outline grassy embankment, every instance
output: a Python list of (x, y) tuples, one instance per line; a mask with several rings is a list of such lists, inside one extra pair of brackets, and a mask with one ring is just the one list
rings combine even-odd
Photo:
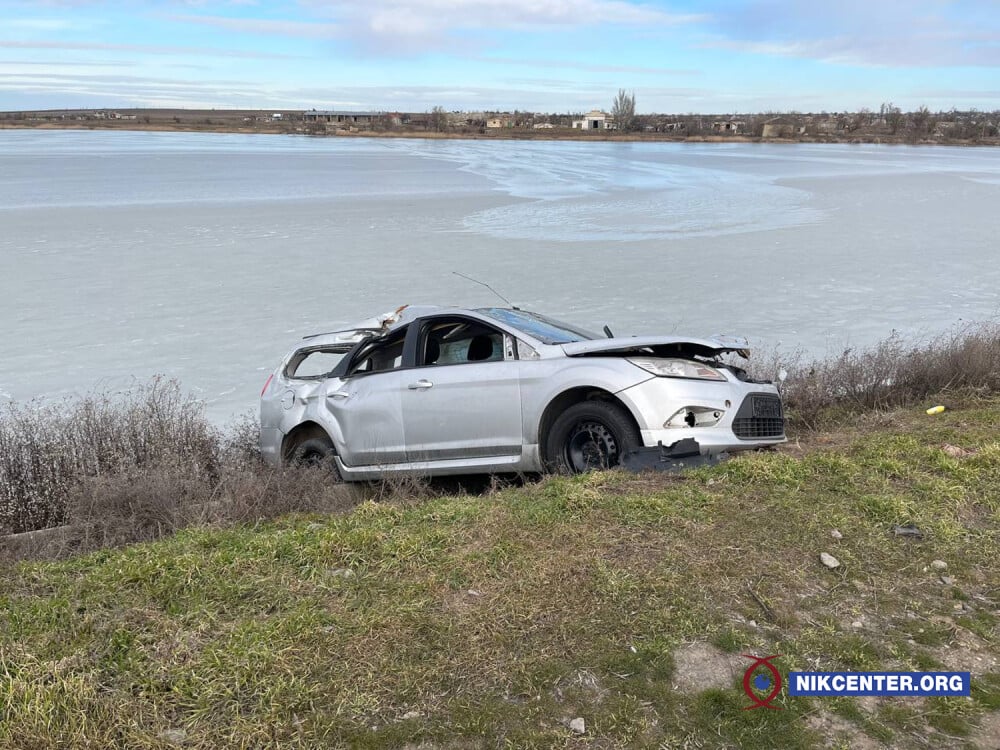
[[(431, 747), (998, 747), (1000, 741), (1000, 400), (995, 389), (945, 396), (950, 409), (937, 417), (922, 413), (934, 400), (864, 414), (844, 403), (826, 407), (823, 426), (780, 452), (749, 455), (680, 477), (606, 473), (545, 481), (485, 494), (363, 501), (345, 515), (297, 514), (247, 525), (190, 527), (167, 539), (50, 562), (24, 562), (8, 565), (0, 579), (0, 746), (7, 747)], [(974, 674), (972, 699), (779, 699), (782, 710), (744, 711), (742, 653), (781, 654), (780, 669), (969, 669)], [(841, 563), (830, 571), (818, 561), (823, 551)], [(897, 526), (918, 528), (920, 536), (893, 533)], [(568, 725), (582, 717), (584, 734)]]

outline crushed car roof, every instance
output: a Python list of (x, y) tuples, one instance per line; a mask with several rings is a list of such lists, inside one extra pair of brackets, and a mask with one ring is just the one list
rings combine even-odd
[(446, 309), (442, 306), (426, 305), (404, 305), (396, 309), (367, 319), (343, 329), (307, 335), (302, 339), (322, 343), (350, 342), (359, 340), (362, 336), (385, 332), (396, 328), (424, 315), (430, 314)]
[[(602, 354), (618, 354), (651, 352), (658, 356), (683, 355), (694, 355), (706, 357), (716, 357), (733, 351), (745, 358), (749, 356), (749, 343), (745, 338), (719, 334), (709, 338), (702, 338), (679, 336), (647, 336), (600, 338), (560, 344), (566, 356), (582, 356)], [(405, 325), (421, 317), (446, 311), (480, 314), (477, 310), (437, 305), (404, 305), (396, 309), (364, 320), (352, 326), (339, 330), (305, 336), (311, 347), (333, 344), (354, 344), (369, 336), (377, 336)]]

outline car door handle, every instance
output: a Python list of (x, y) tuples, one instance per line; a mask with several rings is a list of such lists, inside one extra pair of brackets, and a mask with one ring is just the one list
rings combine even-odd
[(350, 393), (343, 391), (337, 391), (329, 394), (328, 393), (328, 397), (334, 399), (339, 400), (343, 400), (348, 398), (352, 395)]
[(430, 380), (422, 379), (410, 384), (406, 387), (411, 390), (425, 390), (430, 388), (434, 385)]

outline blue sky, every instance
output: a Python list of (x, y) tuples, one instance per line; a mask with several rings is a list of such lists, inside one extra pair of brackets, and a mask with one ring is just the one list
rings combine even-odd
[(0, 0), (0, 110), (73, 107), (201, 107), (357, 109), (425, 111), (438, 104), (450, 110), (526, 110), (557, 113), (609, 106), (619, 87), (635, 91), (638, 112), (840, 111), (873, 108), (888, 100), (906, 109), (1000, 109), (1000, 2), (996, 0), (811, 0), (720, 0), (672, 2), (617, 0), (307, 0), (272, 2), (265, 0)]

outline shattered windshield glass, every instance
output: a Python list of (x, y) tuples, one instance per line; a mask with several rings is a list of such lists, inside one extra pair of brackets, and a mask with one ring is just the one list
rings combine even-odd
[(553, 345), (602, 338), (595, 334), (565, 323), (548, 318), (532, 312), (502, 308), (483, 308), (476, 311), (515, 328), (545, 344)]

